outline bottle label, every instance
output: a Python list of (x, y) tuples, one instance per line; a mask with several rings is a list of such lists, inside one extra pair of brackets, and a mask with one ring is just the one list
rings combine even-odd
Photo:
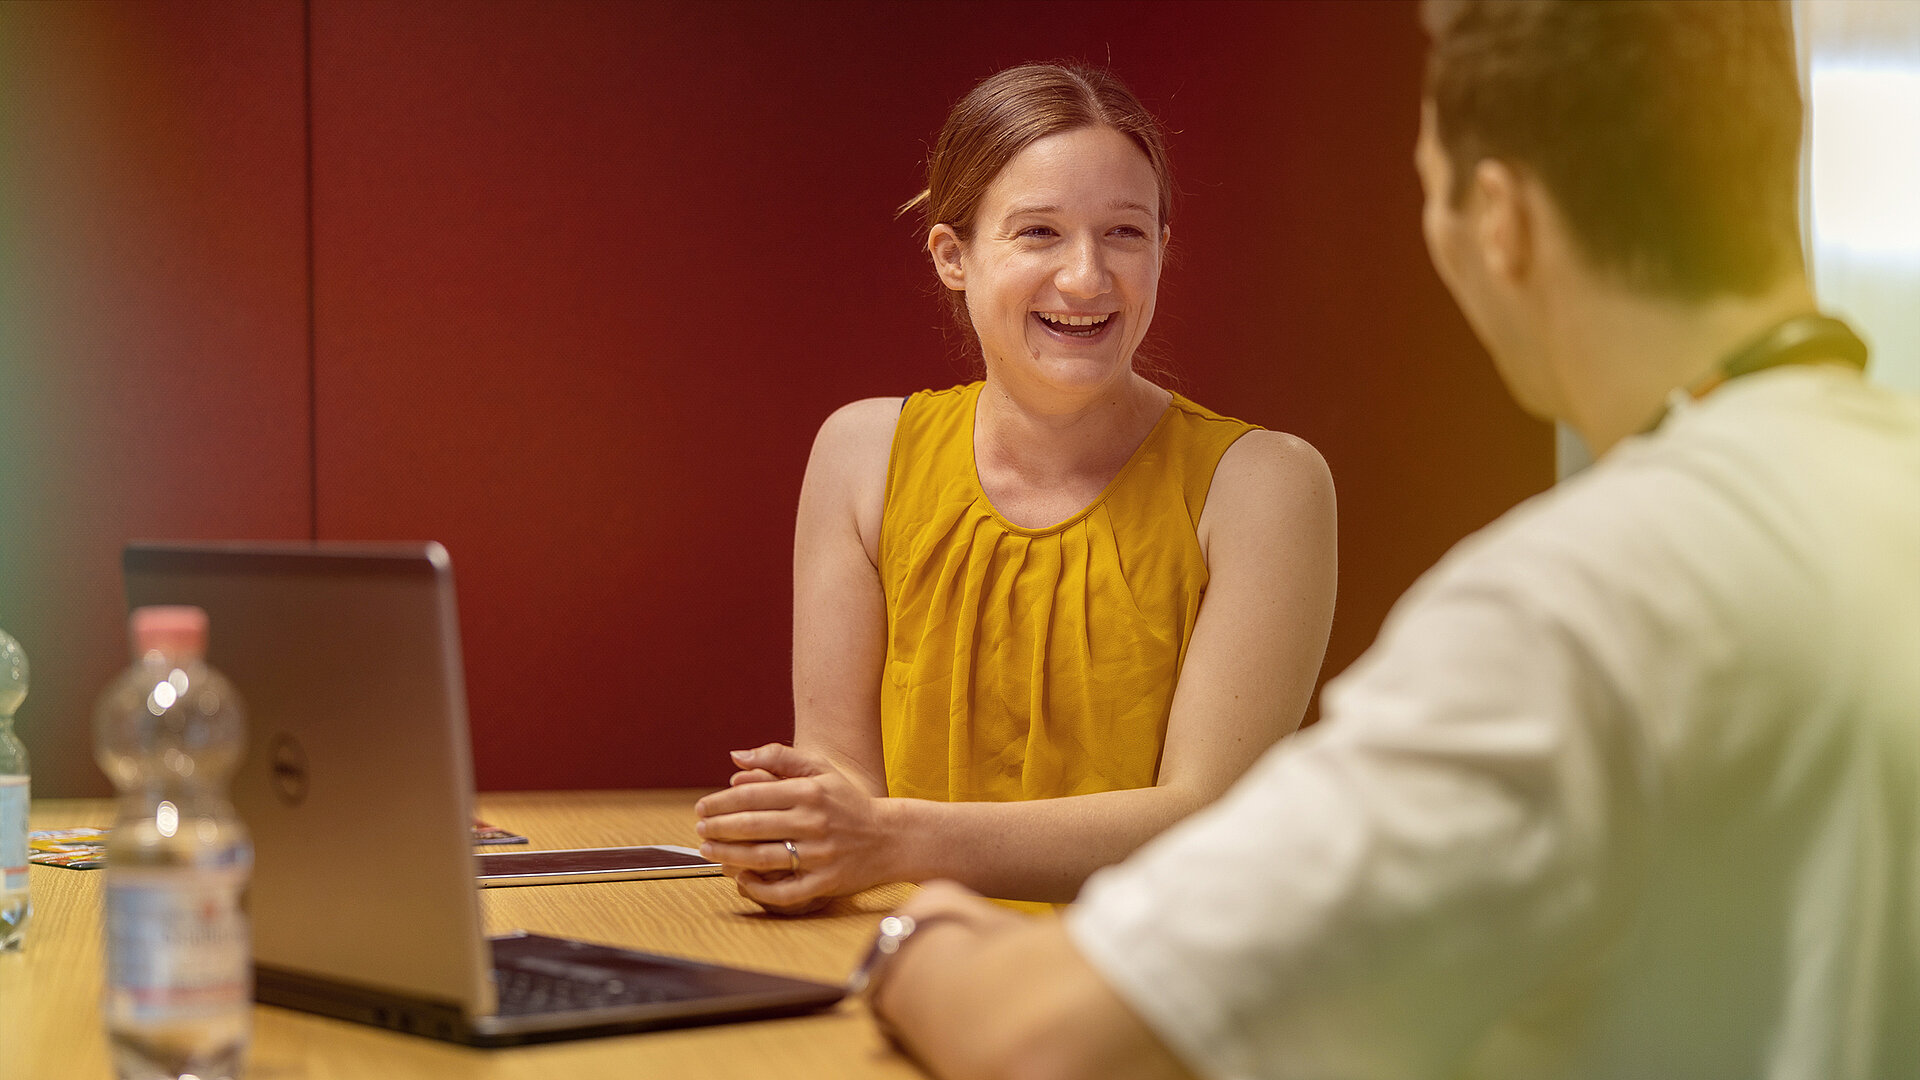
[(206, 1015), (247, 1007), (252, 992), (248, 922), (238, 903), (245, 881), (245, 868), (108, 867), (106, 873), (106, 938), (108, 993), (115, 1020), (143, 1023)]
[(5, 892), (28, 888), (28, 814), (30, 802), (30, 778), (23, 775), (0, 775), (0, 878)]

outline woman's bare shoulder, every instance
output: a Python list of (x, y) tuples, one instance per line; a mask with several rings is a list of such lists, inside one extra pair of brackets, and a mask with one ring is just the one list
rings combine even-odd
[(1251, 431), (1234, 442), (1218, 463), (1201, 522), (1203, 534), (1214, 531), (1207, 526), (1225, 526), (1237, 532), (1324, 522), (1330, 528), (1335, 510), (1334, 484), (1329, 467), (1319, 452), (1306, 440), (1284, 432), (1261, 429)]
[(813, 467), (829, 466), (838, 470), (867, 471), (876, 464), (884, 475), (903, 400), (897, 397), (874, 397), (854, 401), (835, 410), (823, 423), (816, 437), (813, 452)]
[(877, 558), (880, 524), (884, 509), (893, 436), (898, 422), (903, 399), (894, 396), (860, 399), (838, 409), (824, 421), (814, 442), (802, 495), (803, 525), (810, 502), (821, 507), (828, 515), (825, 521), (841, 515), (850, 515), (853, 527), (870, 560)]
[(1256, 488), (1277, 485), (1295, 490), (1324, 488), (1330, 493), (1333, 485), (1330, 470), (1321, 454), (1306, 440), (1282, 431), (1255, 429), (1238, 438), (1222, 457), (1217, 468), (1216, 484), (1221, 477), (1237, 477)]
[(821, 429), (823, 436), (831, 432), (838, 437), (855, 439), (879, 437), (889, 440), (896, 425), (904, 402), (903, 397), (872, 397), (856, 400), (840, 407), (828, 416)]

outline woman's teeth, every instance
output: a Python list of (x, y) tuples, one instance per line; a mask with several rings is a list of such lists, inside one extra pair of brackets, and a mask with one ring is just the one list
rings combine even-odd
[(1057, 331), (1078, 336), (1090, 336), (1099, 332), (1106, 324), (1111, 317), (1111, 313), (1100, 315), (1072, 315), (1036, 312), (1036, 316), (1044, 323)]

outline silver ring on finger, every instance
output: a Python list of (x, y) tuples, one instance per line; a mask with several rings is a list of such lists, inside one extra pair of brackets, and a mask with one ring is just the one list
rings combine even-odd
[(782, 843), (789, 857), (789, 873), (796, 875), (800, 872), (800, 862), (795, 841), (785, 839)]

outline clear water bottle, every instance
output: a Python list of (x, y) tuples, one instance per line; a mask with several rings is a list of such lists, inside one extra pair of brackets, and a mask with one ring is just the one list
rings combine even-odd
[(185, 607), (147, 607), (131, 615), (134, 662), (102, 696), (95, 715), (95, 758), (119, 791), (119, 810), (108, 840), (105, 875), (105, 1016), (115, 1064), (121, 1080), (193, 1077), (206, 1080), (239, 1076), (251, 1034), (252, 981), (249, 926), (241, 903), (252, 865), (251, 843), (227, 798), (227, 783), (244, 749), (242, 704), (228, 681), (204, 662), (209, 623), (203, 610)]
[(13, 716), (27, 694), (29, 671), (26, 656), (14, 638), (0, 630), (0, 953), (22, 948), (26, 925), (31, 914), (28, 874), (28, 814), (30, 802), (29, 764), (26, 749), (13, 732)]

